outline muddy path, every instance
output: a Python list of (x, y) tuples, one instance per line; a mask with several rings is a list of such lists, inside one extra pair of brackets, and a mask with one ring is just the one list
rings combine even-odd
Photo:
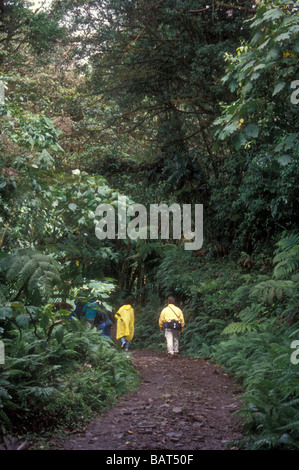
[(234, 412), (240, 407), (239, 396), (240, 391), (229, 376), (219, 367), (200, 359), (181, 357), (170, 359), (163, 352), (147, 350), (130, 351), (130, 359), (140, 373), (141, 383), (137, 390), (124, 397), (120, 398), (119, 403), (82, 429), (67, 436), (65, 440), (51, 443), (51, 450), (218, 450), (230, 449), (228, 443), (242, 438), (240, 424)]

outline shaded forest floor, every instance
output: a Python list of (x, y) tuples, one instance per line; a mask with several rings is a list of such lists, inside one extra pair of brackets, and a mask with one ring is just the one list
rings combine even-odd
[(119, 403), (90, 423), (84, 428), (70, 434), (62, 441), (53, 441), (50, 445), (51, 450), (221, 450), (233, 448), (228, 446), (230, 442), (242, 438), (240, 424), (234, 413), (240, 405), (238, 395), (241, 391), (227, 374), (219, 367), (203, 360), (188, 357), (168, 358), (163, 352), (151, 350), (134, 350), (129, 353), (132, 362), (140, 374), (141, 383), (137, 390), (124, 397), (120, 398)]

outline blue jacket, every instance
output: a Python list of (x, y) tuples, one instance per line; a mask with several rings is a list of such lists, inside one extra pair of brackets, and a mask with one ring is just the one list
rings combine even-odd
[(91, 302), (90, 302), (84, 306), (82, 310), (85, 315), (85, 318), (88, 319), (94, 319), (96, 315), (97, 311), (97, 302), (95, 301)]

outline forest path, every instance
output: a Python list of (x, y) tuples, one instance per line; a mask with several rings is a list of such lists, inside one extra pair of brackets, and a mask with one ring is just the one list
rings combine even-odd
[(140, 373), (141, 383), (138, 389), (126, 396), (120, 398), (119, 403), (111, 408), (78, 432), (70, 434), (66, 439), (52, 444), (52, 450), (190, 450), (221, 450), (228, 449), (227, 442), (242, 438), (237, 418), (232, 414), (240, 405), (237, 394), (241, 392), (230, 378), (219, 366), (211, 364), (203, 360), (188, 357), (168, 358), (163, 352), (150, 350), (132, 350), (130, 354), (132, 363)]

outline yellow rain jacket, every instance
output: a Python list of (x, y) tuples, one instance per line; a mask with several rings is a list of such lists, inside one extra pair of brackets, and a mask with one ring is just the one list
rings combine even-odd
[(165, 322), (169, 322), (172, 320), (181, 321), (182, 328), (184, 328), (185, 323), (184, 321), (184, 317), (182, 311), (176, 306), (172, 304), (169, 304), (168, 306), (163, 309), (160, 315), (159, 321), (159, 325), (160, 329), (162, 329)]
[(134, 309), (129, 305), (123, 305), (118, 311), (115, 316), (117, 320), (117, 325), (116, 338), (117, 340), (123, 337), (128, 341), (131, 342), (133, 338), (134, 334)]

